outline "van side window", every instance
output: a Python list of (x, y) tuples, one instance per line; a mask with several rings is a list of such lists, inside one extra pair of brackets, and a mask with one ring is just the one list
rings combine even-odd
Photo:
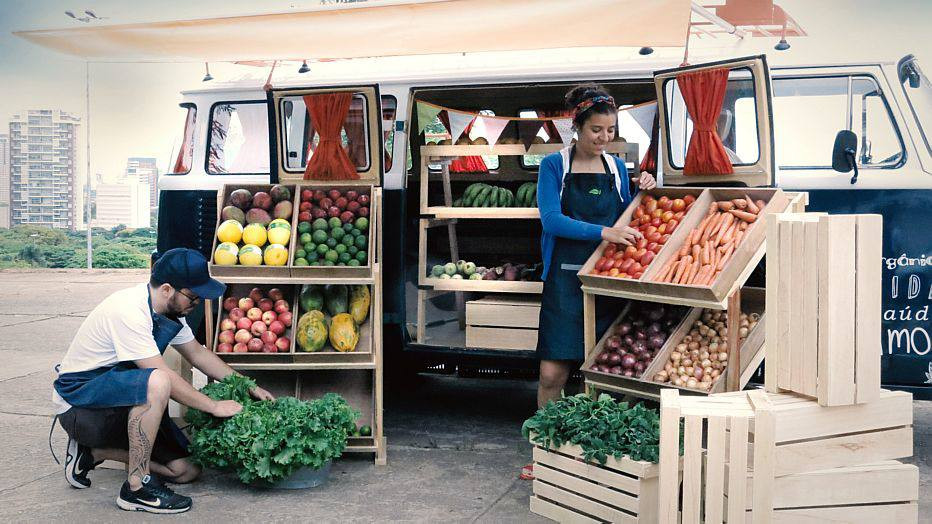
[[(293, 172), (303, 171), (308, 161), (313, 154), (320, 140), (319, 135), (302, 96), (288, 96), (281, 99), (282, 128), (281, 132), (284, 138), (286, 170)], [(352, 97), (347, 115), (341, 129), (341, 143), (358, 171), (367, 171), (369, 167), (369, 154), (368, 103), (364, 94), (356, 93)]]
[(266, 100), (243, 102), (220, 102), (213, 105), (210, 114), (206, 170), (208, 174), (268, 174), (270, 170), (269, 150), (268, 115)]
[[(425, 128), (425, 145), (438, 144), (442, 141), (448, 145), (451, 140), (451, 135), (439, 113)], [(498, 155), (482, 155), (483, 162), (489, 170), (496, 170), (499, 166), (499, 160)], [(470, 129), (470, 137), (466, 137), (465, 131), (459, 140), (466, 138), (477, 138), (483, 135), (483, 129), (477, 128), (474, 124)], [(438, 171), (443, 167), (439, 164), (427, 164), (430, 171)], [(478, 114), (488, 116), (493, 116), (496, 114), (491, 110), (480, 110)]]
[[(531, 154), (529, 155), (523, 155), (520, 160), (522, 169), (536, 169), (540, 164), (546, 155), (542, 154)], [(528, 109), (519, 111), (519, 118), (539, 118), (538, 110)], [(547, 143), (551, 138), (548, 130), (548, 126), (544, 125), (539, 130), (536, 136), (542, 139), (543, 143)]]
[(858, 136), (857, 160), (860, 167), (895, 167), (903, 158), (903, 146), (885, 98), (876, 81), (868, 75), (841, 75), (837, 76), (786, 78), (773, 78), (773, 119), (776, 160), (781, 169), (831, 169), (834, 138), (839, 130), (850, 129)]
[(910, 56), (901, 60), (898, 71), (909, 105), (928, 151), (932, 154), (932, 129), (928, 129), (932, 124), (932, 83), (926, 74), (921, 70), (917, 59)]
[(184, 121), (184, 125), (180, 143), (175, 153), (174, 149), (170, 161), (170, 170), (168, 174), (185, 174), (189, 173), (192, 167), (193, 160), (197, 107), (193, 104), (188, 103), (180, 105), (185, 116)]
[(386, 173), (391, 169), (393, 156), (394, 134), (394, 130), (397, 111), (397, 100), (395, 96), (389, 95), (381, 95), (381, 102), (382, 122), (384, 155), (383, 168)]

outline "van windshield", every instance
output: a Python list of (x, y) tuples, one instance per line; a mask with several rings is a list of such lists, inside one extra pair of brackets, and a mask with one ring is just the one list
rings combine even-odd
[(899, 75), (911, 109), (928, 151), (932, 154), (932, 130), (927, 130), (923, 127), (923, 123), (932, 123), (932, 85), (927, 75), (922, 72), (916, 59), (909, 59), (901, 62), (899, 68)]

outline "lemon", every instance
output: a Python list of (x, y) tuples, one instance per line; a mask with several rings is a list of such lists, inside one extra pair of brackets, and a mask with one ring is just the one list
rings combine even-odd
[(273, 266), (282, 266), (287, 263), (288, 255), (288, 251), (285, 246), (277, 243), (272, 243), (264, 249), (264, 260), (266, 265)]
[(290, 228), (286, 229), (282, 227), (270, 227), (267, 234), (268, 240), (270, 244), (279, 244), (283, 245), (287, 244), (290, 238)]
[(229, 242), (224, 242), (219, 244), (214, 255), (214, 262), (219, 265), (236, 265), (238, 260), (238, 254), (239, 250), (236, 244)]
[(290, 222), (284, 219), (279, 218), (271, 221), (268, 226), (269, 230), (276, 228), (284, 228), (290, 231), (291, 230), (291, 226)]
[(257, 266), (262, 265), (263, 257), (261, 248), (253, 244), (245, 244), (239, 251), (239, 260), (242, 265), (249, 266)]
[(243, 226), (236, 220), (226, 220), (220, 224), (217, 230), (217, 237), (220, 242), (227, 243), (237, 243), (241, 240), (243, 232)]
[(266, 243), (267, 239), (267, 233), (265, 228), (262, 224), (256, 223), (246, 225), (242, 235), (242, 240), (245, 244), (249, 244), (260, 247)]

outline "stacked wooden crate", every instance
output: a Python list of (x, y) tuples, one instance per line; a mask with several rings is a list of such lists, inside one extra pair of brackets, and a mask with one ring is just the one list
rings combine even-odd
[(539, 296), (523, 295), (510, 296), (502, 295), (489, 295), (482, 298), (466, 302), (466, 346), (473, 348), (490, 348), (510, 350), (535, 350), (537, 345), (540, 308), (540, 300)]
[[(707, 398), (681, 399), (673, 391), (664, 391), (661, 404), (660, 522), (695, 521), (704, 509), (705, 522), (742, 519), (749, 522), (918, 522), (918, 468), (895, 461), (912, 455), (912, 396), (880, 389), (880, 251), (882, 236), (881, 217), (873, 215), (841, 216), (782, 214), (768, 217), (767, 248), (767, 358), (766, 391), (724, 393)], [(682, 511), (677, 504), (680, 477), (675, 466), (679, 459), (679, 420), (685, 419)]]

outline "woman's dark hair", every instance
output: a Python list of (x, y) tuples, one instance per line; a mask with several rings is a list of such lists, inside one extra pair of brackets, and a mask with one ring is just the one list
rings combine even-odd
[(613, 103), (606, 101), (600, 101), (595, 103), (588, 108), (577, 113), (576, 109), (579, 104), (587, 100), (597, 97), (605, 97), (611, 100), (611, 96), (604, 87), (593, 83), (579, 85), (571, 89), (565, 96), (565, 102), (566, 106), (572, 113), (574, 125), (578, 128), (593, 114), (597, 113), (610, 115), (615, 113), (617, 110)]

